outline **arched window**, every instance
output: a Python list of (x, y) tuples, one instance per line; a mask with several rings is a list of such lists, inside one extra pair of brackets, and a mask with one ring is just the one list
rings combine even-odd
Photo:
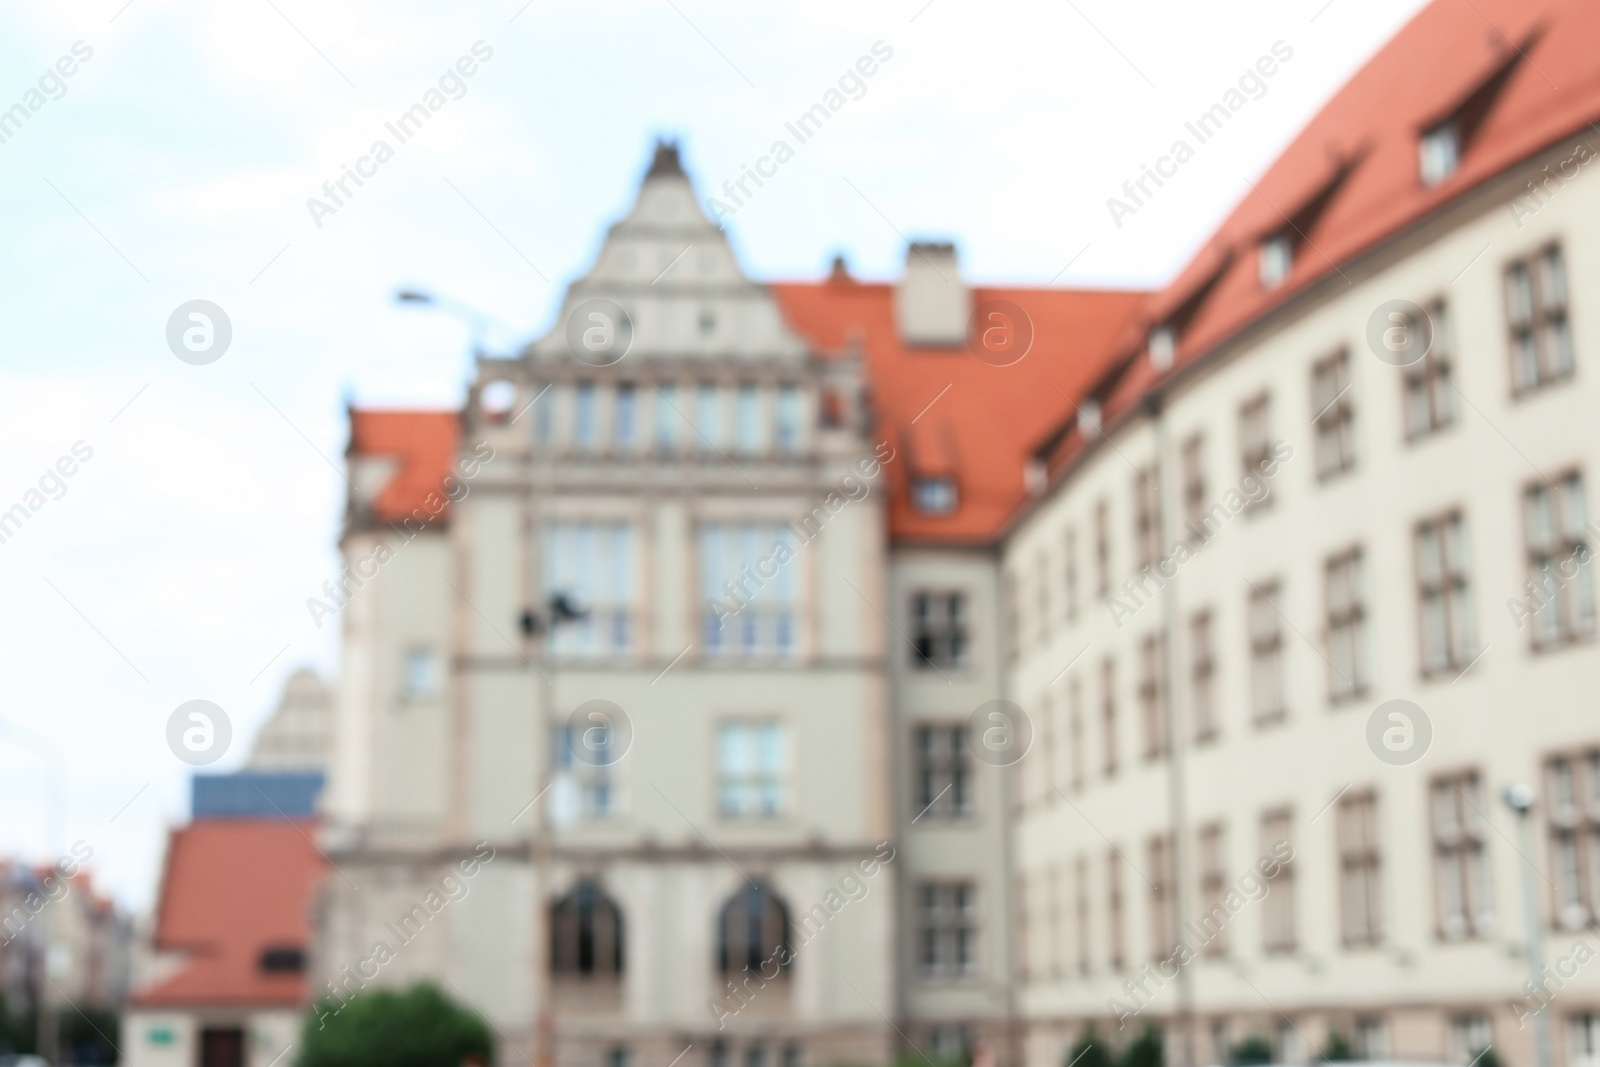
[(593, 882), (585, 879), (554, 903), (551, 909), (551, 966), (553, 974), (574, 977), (610, 977), (622, 974), (624, 963), (624, 932), (621, 909)]
[(789, 913), (788, 908), (770, 887), (760, 882), (747, 884), (726, 901), (720, 912), (718, 930), (718, 966), (723, 973), (738, 973), (746, 970), (770, 979), (779, 971), (786, 971), (791, 957)]

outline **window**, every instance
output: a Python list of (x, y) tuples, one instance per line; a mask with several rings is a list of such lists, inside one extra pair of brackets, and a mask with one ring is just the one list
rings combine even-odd
[(1366, 640), (1366, 617), (1363, 593), (1363, 558), (1360, 549), (1351, 549), (1329, 560), (1325, 565), (1326, 625), (1330, 666), (1329, 683), (1330, 699), (1337, 702), (1355, 698), (1366, 691), (1368, 678)]
[(1176, 352), (1176, 338), (1173, 328), (1166, 326), (1154, 328), (1148, 335), (1147, 354), (1153, 369), (1159, 372), (1169, 369), (1173, 364)]
[(768, 977), (763, 967), (771, 969), (775, 963), (780, 975), (787, 975), (792, 954), (790, 947), (790, 913), (785, 903), (764, 881), (746, 882), (723, 905), (719, 916), (717, 936), (718, 968), (725, 975), (741, 974), (746, 971)]
[(1435, 780), (1432, 784), (1432, 828), (1434, 845), (1439, 933), (1446, 941), (1493, 934), (1495, 924), (1490, 872), (1485, 851), (1485, 826), (1478, 774), (1470, 772)]
[(1108, 852), (1106, 857), (1108, 962), (1113, 969), (1121, 970), (1126, 962), (1125, 945), (1125, 923), (1123, 893), (1123, 856), (1114, 846)]
[(738, 452), (744, 455), (752, 455), (760, 451), (762, 444), (762, 429), (760, 403), (760, 395), (756, 386), (747, 384), (739, 386), (736, 396), (735, 427), (735, 445)]
[(1223, 826), (1218, 822), (1201, 827), (1198, 837), (1201, 918), (1190, 930), (1197, 929), (1206, 939), (1202, 950), (1207, 956), (1226, 956), (1228, 949), (1228, 924), (1231, 914), (1225, 902), (1228, 890)]
[(614, 1046), (606, 1052), (606, 1067), (630, 1067), (629, 1049), (625, 1046)]
[(679, 425), (681, 421), (681, 414), (677, 407), (677, 387), (673, 384), (668, 383), (656, 386), (656, 397), (654, 426), (657, 451), (663, 453), (675, 453), (679, 446)]
[(1150, 893), (1149, 897), (1151, 942), (1150, 947), (1152, 959), (1163, 960), (1172, 953), (1176, 945), (1174, 901), (1174, 858), (1171, 838), (1164, 835), (1151, 837), (1148, 846)]
[(1140, 704), (1144, 738), (1144, 756), (1146, 760), (1157, 759), (1170, 753), (1167, 716), (1167, 687), (1164, 634), (1149, 634), (1142, 640), (1140, 648), (1140, 680), (1139, 684)]
[(1449, 1058), (1456, 1063), (1465, 1066), (1476, 1062), (1483, 1051), (1493, 1045), (1493, 1030), (1491, 1018), (1486, 1012), (1468, 1012), (1452, 1016), (1450, 1021), (1449, 1044)]
[(604, 819), (615, 813), (615, 795), (611, 766), (615, 759), (610, 725), (584, 728), (581, 732), (574, 724), (560, 723), (552, 729), (553, 778), (551, 783), (550, 808), (552, 821), (557, 825), (567, 825), (580, 820)]
[(1070, 782), (1074, 789), (1081, 788), (1084, 780), (1084, 731), (1081, 680), (1076, 674), (1068, 679), (1068, 692), (1070, 759)]
[(1066, 618), (1069, 624), (1076, 622), (1078, 610), (1078, 577), (1076, 549), (1077, 545), (1076, 529), (1068, 528), (1064, 536), (1064, 593)]
[(1419, 173), (1424, 185), (1431, 186), (1439, 184), (1457, 169), (1460, 153), (1460, 135), (1458, 125), (1453, 121), (1446, 121), (1424, 131), (1419, 138)]
[(702, 452), (716, 451), (719, 447), (721, 439), (720, 391), (716, 383), (703, 383), (698, 386), (696, 394), (695, 427), (698, 441), (697, 446)]
[(797, 567), (794, 531), (786, 524), (750, 523), (709, 523), (700, 527), (700, 573), (703, 598), (702, 631), (704, 654), (715, 657), (740, 656), (791, 656), (796, 652)]
[(1155, 470), (1153, 466), (1137, 470), (1133, 483), (1135, 571), (1139, 572), (1155, 565), (1161, 557), (1161, 524), (1159, 488), (1155, 479)]
[[(1239, 419), (1239, 440), (1242, 474), (1249, 478), (1257, 478), (1267, 470), (1271, 463), (1270, 414), (1270, 397), (1264, 393), (1241, 405)], [(1272, 500), (1269, 482), (1268, 490), (1255, 500), (1247, 499), (1246, 508), (1247, 512)]]
[(1551, 483), (1542, 481), (1532, 484), (1524, 491), (1524, 516), (1533, 646), (1539, 648), (1564, 645), (1593, 634), (1595, 622), (1595, 609), (1589, 569), (1590, 549), (1586, 528), (1586, 504), (1581, 475), (1572, 471)]
[(1102, 599), (1108, 596), (1110, 591), (1110, 534), (1109, 503), (1102, 498), (1096, 505), (1094, 513), (1095, 595)]
[(407, 649), (404, 659), (404, 695), (410, 699), (425, 699), (436, 695), (439, 690), (439, 680), (438, 658), (431, 648), (419, 646)]
[[(1263, 916), (1263, 949), (1268, 953), (1293, 952), (1297, 946), (1294, 885), (1295, 877), (1292, 862), (1280, 864), (1276, 874), (1267, 880), (1268, 891), (1262, 902)], [(1285, 808), (1266, 812), (1261, 819), (1260, 855), (1270, 855), (1280, 844), (1292, 848), (1292, 813)]]
[(1115, 686), (1115, 663), (1109, 656), (1102, 662), (1101, 669), (1103, 757), (1103, 771), (1108, 778), (1116, 773), (1118, 761), (1116, 699)]
[(1063, 934), (1061, 914), (1062, 878), (1062, 871), (1057, 867), (1050, 870), (1047, 876), (1046, 889), (1046, 901), (1050, 964), (1049, 970), (1051, 977), (1061, 977), (1064, 969), (1064, 947), (1062, 941)]
[(913, 505), (917, 511), (926, 514), (947, 514), (956, 510), (957, 494), (954, 480), (946, 476), (916, 476), (912, 482)]
[(1285, 717), (1284, 688), (1284, 664), (1282, 622), (1276, 606), (1281, 586), (1276, 581), (1252, 587), (1248, 608), (1251, 663), (1253, 716), (1257, 724), (1280, 721)]
[(1355, 1026), (1356, 1040), (1356, 1054), (1365, 1060), (1387, 1060), (1390, 1056), (1387, 1024), (1385, 1020), (1378, 1016), (1357, 1017)]
[(593, 382), (581, 382), (576, 385), (574, 395), (573, 426), (572, 434), (574, 448), (585, 452), (594, 450), (598, 443), (598, 427), (596, 389)]
[(912, 595), (912, 641), (915, 651), (912, 666), (924, 670), (963, 666), (967, 660), (968, 637), (964, 593), (921, 591)]
[(1559, 246), (1552, 246), (1534, 256), (1508, 264), (1505, 275), (1506, 300), (1511, 349), (1513, 392), (1519, 395), (1551, 385), (1572, 377), (1574, 361), (1567, 311), (1568, 296), (1563, 258)]
[(940, 726), (924, 725), (914, 730), (915, 786), (913, 804), (919, 813), (917, 817), (948, 818), (967, 815), (971, 812), (970, 791), (971, 758), (967, 745), (966, 726)]
[(1190, 639), (1190, 698), (1195, 741), (1202, 742), (1214, 739), (1218, 732), (1215, 685), (1215, 660), (1212, 613), (1206, 609), (1191, 616), (1189, 629)]
[(576, 618), (554, 620), (549, 638), (553, 652), (565, 656), (599, 656), (626, 653), (632, 645), (633, 584), (632, 529), (624, 522), (559, 521), (547, 527), (545, 561), (547, 593), (553, 598), (562, 598), (580, 615)]
[(631, 383), (623, 383), (618, 386), (615, 398), (615, 415), (614, 434), (618, 450), (629, 451), (636, 447), (638, 434), (637, 421), (637, 405), (636, 386)]
[(1463, 519), (1459, 511), (1419, 523), (1415, 535), (1422, 675), (1426, 676), (1463, 671), (1477, 654), (1474, 617), (1468, 591), (1468, 549)]
[(1035, 566), (1036, 630), (1037, 642), (1042, 645), (1047, 641), (1049, 632), (1050, 600), (1049, 562), (1047, 553), (1041, 548), (1036, 554)]
[(1600, 1063), (1600, 1013), (1590, 1012), (1579, 1012), (1568, 1017), (1568, 1027), (1569, 1067), (1597, 1067)]
[(1600, 749), (1562, 755), (1551, 759), (1546, 766), (1547, 819), (1555, 887), (1555, 918), (1560, 928), (1581, 929), (1600, 916)]
[(1004, 615), (1004, 626), (1006, 651), (1008, 659), (1015, 659), (1020, 651), (1020, 607), (1017, 576), (1014, 570), (1008, 569), (1003, 576), (1001, 596)]
[(529, 402), (533, 409), (533, 433), (535, 443), (543, 445), (549, 443), (552, 435), (552, 413), (554, 406), (554, 398), (547, 395), (556, 391), (553, 382), (538, 388), (537, 383), (532, 383), (530, 387), (534, 395), (534, 400)]
[(947, 980), (969, 977), (976, 969), (976, 922), (975, 887), (968, 883), (925, 882), (917, 887), (917, 935), (919, 972), (924, 979)]
[(775, 722), (738, 722), (721, 725), (718, 738), (719, 808), (722, 816), (736, 818), (770, 818), (783, 814), (787, 806), (785, 778), (786, 766), (785, 739), (782, 727)]
[(787, 453), (798, 452), (801, 446), (801, 398), (799, 389), (793, 385), (783, 385), (778, 388), (777, 398), (776, 441), (779, 451)]
[(1311, 396), (1315, 437), (1316, 470), (1319, 479), (1328, 479), (1351, 470), (1355, 465), (1354, 406), (1351, 391), (1350, 361), (1348, 351), (1341, 351), (1313, 365)]
[(616, 978), (624, 971), (624, 933), (621, 909), (592, 881), (584, 880), (552, 904), (550, 918), (550, 956), (552, 973), (563, 978)]
[[(1427, 312), (1431, 325), (1431, 345), (1425, 357), (1404, 367), (1404, 427), (1407, 440), (1415, 440), (1438, 432), (1454, 424), (1457, 416), (1452, 370), (1455, 351), (1453, 325), (1448, 306), (1441, 300), (1431, 305)], [(1421, 324), (1408, 321), (1404, 327), (1408, 336), (1414, 336)]]
[(1211, 533), (1206, 524), (1206, 486), (1202, 435), (1196, 433), (1185, 441), (1181, 449), (1181, 464), (1183, 484), (1183, 501), (1185, 521), (1188, 539), (1192, 544), (1205, 541)]
[(1337, 834), (1340, 862), (1340, 897), (1343, 940), (1346, 946), (1376, 945), (1382, 940), (1382, 915), (1380, 873), (1380, 856), (1377, 832), (1377, 800), (1375, 794), (1369, 792), (1360, 794), (1348, 794), (1337, 803)]
[(1261, 242), (1259, 249), (1259, 275), (1262, 286), (1269, 289), (1278, 287), (1287, 278), (1292, 266), (1293, 245), (1288, 231), (1280, 231)]
[(1080, 856), (1075, 863), (1075, 904), (1076, 926), (1077, 968), (1081, 975), (1087, 975), (1091, 970), (1090, 937), (1089, 869), (1088, 858)]

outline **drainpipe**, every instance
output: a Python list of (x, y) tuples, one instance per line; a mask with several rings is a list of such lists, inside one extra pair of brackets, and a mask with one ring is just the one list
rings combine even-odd
[[(1172, 927), (1177, 940), (1173, 948), (1182, 942), (1185, 916), (1189, 914), (1189, 853), (1185, 763), (1185, 751), (1178, 652), (1181, 628), (1177, 573), (1163, 585), (1165, 699), (1168, 737), (1168, 780), (1172, 873), (1171, 895)], [(1155, 438), (1159, 544), (1168, 545), (1177, 543), (1172, 534), (1177, 502), (1170, 491), (1173, 481), (1162, 394), (1153, 392), (1147, 402)], [(1194, 1067), (1193, 1003), (1194, 999), (1192, 968), (1180, 965), (1175, 983), (1176, 1056), (1168, 1060), (1175, 1067)]]

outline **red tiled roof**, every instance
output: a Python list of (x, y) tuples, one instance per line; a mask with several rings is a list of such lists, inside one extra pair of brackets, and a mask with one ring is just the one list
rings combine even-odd
[(405, 519), (433, 492), (446, 500), (444, 515), (449, 507), (442, 486), (456, 461), (461, 432), (459, 416), (455, 412), (434, 410), (350, 410), (351, 436), (347, 457), (392, 457), (399, 463), (395, 472), (372, 501), (372, 516), (381, 521), (393, 522)]
[(130, 1001), (137, 1007), (172, 1007), (217, 1005), (298, 1005), (306, 999), (306, 983), (303, 973), (264, 973), (260, 967), (261, 952), (268, 947), (310, 947), (309, 908), (326, 863), (312, 844), (315, 822), (271, 819), (230, 819), (197, 822), (172, 833), (165, 863), (154, 942), (157, 950), (184, 952), (188, 957), (176, 973), (134, 993)]
[[(1295, 296), (1474, 188), (1567, 139), (1600, 133), (1593, 125), (1600, 117), (1600, 5), (1590, 0), (1435, 0), (1402, 29), (1331, 99), (1258, 181), (1177, 278), (1159, 293), (1118, 342), (1126, 364), (1119, 381), (1104, 383), (1107, 415), (1132, 406), (1156, 380), (1146, 360), (1130, 358), (1142, 352), (1148, 330), (1183, 309), (1176, 367), (1205, 356)], [(1423, 185), (1419, 168), (1419, 134), (1446, 118), (1488, 104), (1488, 112), (1474, 116), (1457, 171), (1434, 187)], [(1330, 185), (1332, 194), (1296, 247), (1291, 272), (1281, 285), (1267, 290), (1259, 280), (1258, 244)], [(1068, 437), (1069, 447), (1053, 455), (1058, 467), (1084, 444)]]
[[(896, 448), (896, 459), (886, 465), (891, 539), (899, 543), (968, 544), (991, 542), (1027, 495), (1024, 474), (1032, 446), (1072, 408), (1072, 401), (1105, 371), (1110, 345), (1148, 294), (1134, 291), (975, 288), (971, 295), (975, 309), (990, 301), (1007, 301), (1022, 309), (1033, 327), (1033, 344), (1022, 359), (1005, 367), (986, 362), (967, 350), (905, 346), (896, 327), (892, 284), (854, 282), (837, 275), (821, 283), (781, 283), (770, 286), (792, 327), (818, 349), (832, 353), (858, 345), (862, 349), (876, 423), (871, 433)], [(954, 475), (958, 505), (949, 515), (924, 514), (912, 507), (910, 480), (915, 475)]]

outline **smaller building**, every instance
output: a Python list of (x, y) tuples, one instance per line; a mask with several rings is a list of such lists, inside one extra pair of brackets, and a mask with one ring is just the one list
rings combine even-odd
[(121, 1048), (124, 1067), (270, 1067), (296, 1042), (307, 997), (305, 961), (310, 929), (309, 911), (326, 864), (312, 842), (317, 829), (314, 820), (278, 817), (203, 819), (171, 833), (157, 909), (150, 965), (124, 1011)]

